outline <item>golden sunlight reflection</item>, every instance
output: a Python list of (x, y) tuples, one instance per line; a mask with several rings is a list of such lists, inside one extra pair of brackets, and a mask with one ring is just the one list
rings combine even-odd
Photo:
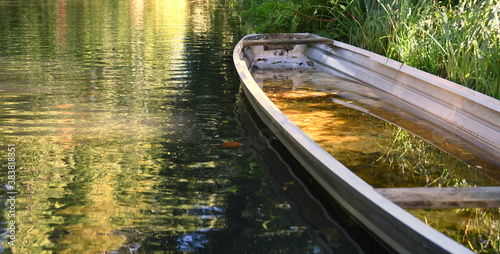
[[(170, 78), (177, 69), (184, 67), (187, 6), (185, 1), (131, 0), (127, 2), (129, 16), (123, 16), (123, 8), (113, 13), (110, 6), (85, 2), (85, 12), (96, 14), (89, 25), (101, 27), (79, 34), (81, 41), (91, 48), (82, 51), (83, 62), (75, 61), (48, 63), (34, 60), (30, 62), (29, 76), (46, 78), (51, 75), (56, 77), (29, 87), (29, 92), (36, 92), (29, 98), (34, 108), (25, 110), (23, 94), (12, 95), (20, 102), (12, 102), (5, 110), (5, 114), (14, 116), (8, 124), (17, 128), (2, 128), (2, 132), (14, 135), (8, 139), (24, 149), (19, 159), (26, 164), (23, 196), (19, 196), (20, 204), (24, 205), (18, 214), (18, 222), (24, 227), (16, 234), (21, 241), (16, 249), (19, 253), (39, 253), (40, 249), (56, 249), (58, 253), (93, 253), (115, 250), (128, 244), (133, 239), (141, 238), (141, 234), (122, 226), (142, 223), (154, 216), (143, 212), (153, 210), (152, 194), (160, 183), (157, 177), (165, 162), (161, 157), (162, 148), (159, 144), (163, 128), (170, 125), (168, 116), (172, 114), (168, 105), (164, 105), (165, 98), (173, 97), (178, 90), (165, 89), (165, 80)], [(57, 29), (58, 41), (64, 46), (58, 48), (60, 54), (70, 46), (67, 42), (74, 25), (79, 23), (67, 20), (73, 17), (66, 14), (70, 5), (63, 1), (57, 1)], [(52, 70), (64, 70), (76, 76), (67, 81), (46, 72), (48, 64)], [(178, 225), (179, 232), (195, 230), (196, 225)], [(73, 86), (72, 93), (60, 96), (61, 91), (67, 92), (68, 86)], [(155, 228), (166, 231), (173, 226), (167, 224)], [(105, 10), (117, 16), (100, 15)]]

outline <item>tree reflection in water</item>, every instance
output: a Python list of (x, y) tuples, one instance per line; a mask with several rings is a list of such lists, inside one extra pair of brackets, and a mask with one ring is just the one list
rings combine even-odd
[[(0, 1), (0, 15), (4, 18), (0, 25), (0, 144), (15, 143), (18, 148), (19, 178), (16, 220), (18, 226), (16, 247), (3, 251), (19, 253), (93, 253), (106, 251), (115, 253), (171, 251), (227, 253), (231, 251), (252, 253), (275, 252), (321, 252), (303, 227), (290, 216), (290, 206), (276, 195), (268, 181), (263, 177), (261, 165), (243, 149), (220, 147), (221, 143), (231, 141), (245, 143), (238, 130), (233, 111), (239, 84), (231, 59), (233, 47), (241, 37), (239, 16), (232, 1), (164, 1), (156, 0), (134, 1), (101, 1), (52, 0), (48, 1)], [(7, 175), (1, 175), (4, 184)]]

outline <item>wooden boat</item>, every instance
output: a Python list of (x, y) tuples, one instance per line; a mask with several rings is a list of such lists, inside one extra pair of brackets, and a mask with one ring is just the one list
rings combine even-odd
[(426, 121), (459, 138), (461, 145), (482, 155), (474, 157), (470, 163), (494, 180), (500, 181), (500, 105), (499, 101), (456, 84), (373, 53), (356, 47), (311, 34), (257, 34), (248, 35), (241, 39), (234, 49), (233, 60), (242, 83), (243, 91), (259, 116), (276, 136), (328, 194), (340, 203), (344, 209), (391, 249), (401, 253), (472, 253), (470, 250), (427, 225), (404, 210), (398, 205), (407, 204), (424, 204), (431, 207), (477, 206), (500, 207), (500, 189), (496, 187), (468, 188), (438, 188), (375, 189), (357, 176), (325, 151), (284, 115), (265, 94), (253, 75), (263, 70), (272, 71), (278, 74), (300, 72), (306, 75), (316, 75), (321, 72), (363, 84), (379, 92), (378, 98), (390, 100), (400, 108), (426, 119)]

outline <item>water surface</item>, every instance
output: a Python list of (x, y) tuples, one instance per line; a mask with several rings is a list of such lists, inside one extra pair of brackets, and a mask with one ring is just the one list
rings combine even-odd
[[(4, 201), (8, 191), (15, 192), (15, 231), (4, 230), (8, 227), (9, 203), (4, 203), (2, 252), (11, 253), (135, 253), (193, 252), (206, 253), (320, 253), (338, 247), (346, 237), (331, 237), (322, 248), (313, 237), (316, 229), (293, 218), (289, 201), (277, 195), (273, 186), (264, 176), (261, 164), (249, 150), (220, 146), (226, 142), (248, 143), (240, 132), (234, 110), (240, 84), (233, 68), (232, 49), (241, 36), (239, 18), (233, 1), (177, 1), (135, 0), (79, 1), (75, 0), (15, 1), (1, 0), (0, 5), (0, 124), (1, 164), (7, 164), (9, 143), (15, 147), (16, 177), (11, 189), (7, 189), (7, 173), (2, 173), (2, 192)], [(331, 229), (333, 235), (341, 231)]]

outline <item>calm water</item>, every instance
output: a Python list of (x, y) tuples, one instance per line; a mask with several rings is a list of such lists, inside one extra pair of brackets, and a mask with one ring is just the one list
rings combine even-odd
[[(139, 0), (56, 0), (30, 1), (0, 0), (0, 162), (1, 168), (0, 181), (2, 202), (0, 252), (7, 253), (363, 253), (384, 253), (383, 249), (333, 203), (306, 187), (310, 179), (297, 168), (291, 168), (288, 164), (296, 164), (262, 123), (255, 119), (239, 91), (240, 84), (232, 63), (232, 48), (242, 36), (242, 25), (235, 1)], [(241, 147), (227, 147), (228, 141)]]
[[(231, 58), (233, 47), (241, 36), (238, 13), (232, 1), (77, 0), (15, 1), (0, 0), (0, 139), (2, 172), (3, 228), (1, 252), (10, 253), (167, 253), (178, 252), (220, 253), (314, 253), (331, 252), (350, 253), (362, 250), (342, 227), (303, 191), (298, 179), (289, 173), (269, 178), (273, 167), (287, 169), (283, 162), (264, 141), (258, 143), (254, 129), (250, 137), (241, 104), (236, 104), (239, 85)], [(246, 144), (239, 148), (220, 146), (226, 142), (240, 142)], [(257, 155), (266, 149), (270, 149), (265, 155), (270, 164)], [(356, 241), (370, 244), (359, 235)], [(300, 208), (300, 199), (310, 202)]]

